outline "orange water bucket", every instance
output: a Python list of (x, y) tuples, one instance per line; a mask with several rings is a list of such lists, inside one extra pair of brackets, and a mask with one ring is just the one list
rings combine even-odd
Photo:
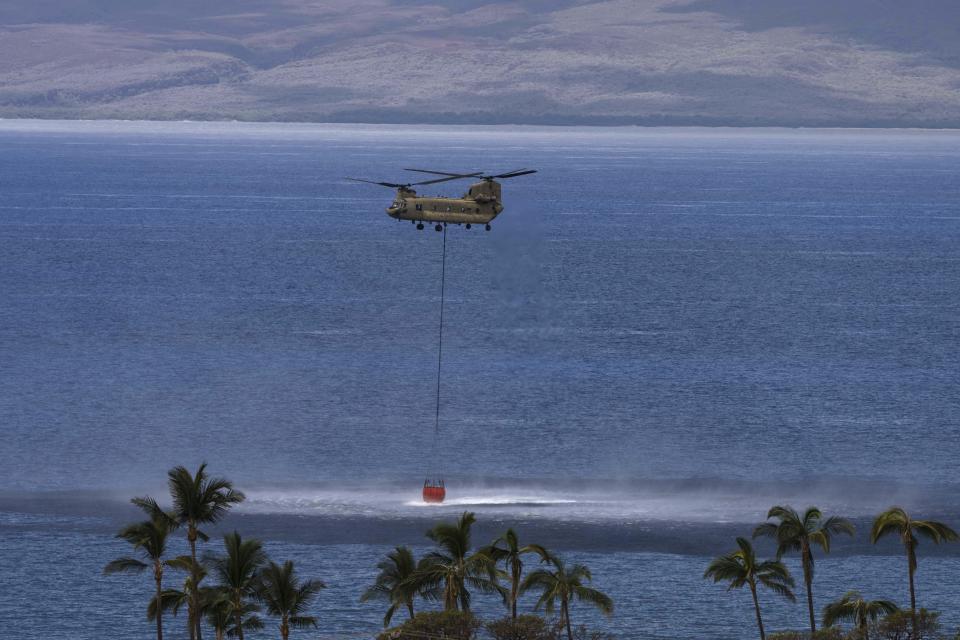
[(443, 480), (426, 480), (423, 487), (423, 501), (427, 503), (443, 503), (446, 494)]

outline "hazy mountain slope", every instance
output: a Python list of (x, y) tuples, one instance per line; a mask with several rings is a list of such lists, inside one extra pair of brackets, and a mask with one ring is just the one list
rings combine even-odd
[(943, 0), (805, 0), (646, 0), (576, 1), (518, 0), (514, 2), (394, 0), (167, 0), (6, 0), (0, 7), (0, 115), (5, 116), (477, 122), (551, 122), (829, 125), (960, 126), (960, 4)]

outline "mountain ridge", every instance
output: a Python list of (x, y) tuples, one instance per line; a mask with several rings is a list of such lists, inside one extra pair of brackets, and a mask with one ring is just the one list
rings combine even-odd
[(848, 0), (840, 7), (824, 0), (797, 3), (786, 0), (543, 0), (431, 2), (427, 0), (211, 0), (200, 5), (184, 0), (157, 5), (149, 0), (82, 0), (67, 6), (56, 0), (8, 0), (0, 10), (0, 117), (160, 119), (493, 124), (568, 124), (958, 128), (960, 119), (960, 9), (943, 0), (919, 0), (907, 8), (890, 0)]

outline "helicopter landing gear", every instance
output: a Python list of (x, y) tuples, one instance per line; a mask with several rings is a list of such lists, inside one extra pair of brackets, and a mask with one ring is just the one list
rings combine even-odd
[(442, 227), (439, 223), (435, 225), (435, 231), (439, 232), (442, 231), (443, 228)]
[(465, 227), (467, 230), (471, 229), (471, 225), (470, 223), (466, 223)]
[(423, 230), (424, 228), (424, 227), (423, 223), (417, 223), (416, 226), (417, 230)]
[(491, 226), (490, 224), (486, 224), (485, 226), (485, 230), (488, 231), (490, 231), (492, 227)]

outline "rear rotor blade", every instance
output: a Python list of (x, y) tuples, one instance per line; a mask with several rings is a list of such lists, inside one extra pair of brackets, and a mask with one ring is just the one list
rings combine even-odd
[[(496, 175), (484, 175), (480, 172), (464, 174), (412, 168), (405, 168), (406, 171), (425, 173), (435, 175), (448, 176), (452, 179), (479, 177), (485, 180), (502, 179), (515, 177), (535, 173), (538, 171), (527, 169), (519, 169)], [(426, 183), (417, 183), (421, 185)]]
[(473, 177), (477, 177), (481, 175), (477, 173), (475, 174), (455, 175), (448, 177), (442, 178), (426, 181), (414, 183), (409, 186), (420, 185), (426, 185), (462, 179)]

